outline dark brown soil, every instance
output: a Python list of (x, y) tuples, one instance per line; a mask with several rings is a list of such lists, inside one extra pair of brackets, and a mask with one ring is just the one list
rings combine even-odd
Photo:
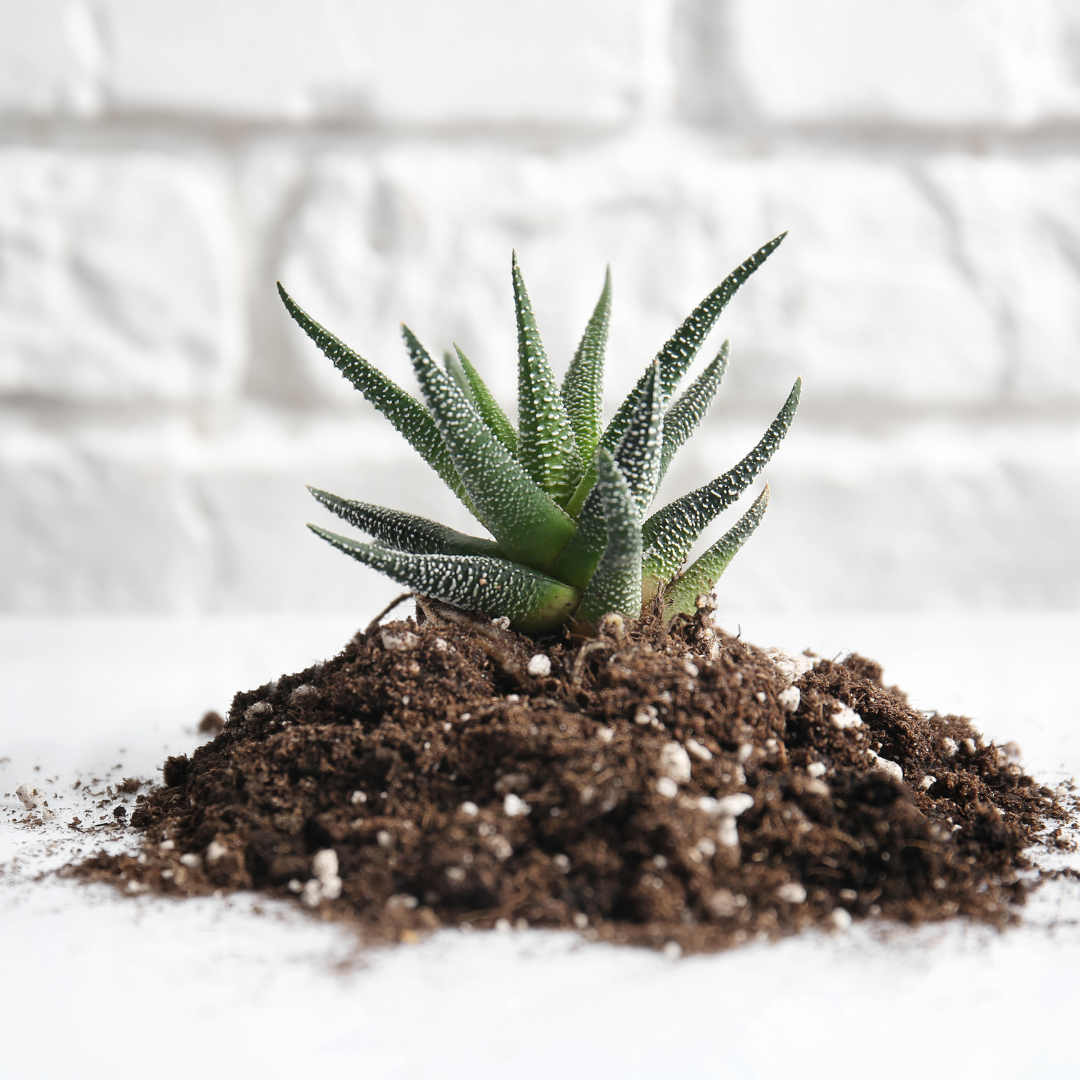
[(236, 696), (223, 731), (188, 757), (168, 759), (164, 786), (140, 797), (131, 822), (146, 834), (138, 857), (98, 855), (75, 871), (87, 879), (112, 881), (128, 891), (191, 895), (248, 888), (299, 900), (323, 917), (356, 920), (368, 940), (410, 940), (438, 926), (520, 925), (577, 928), (593, 939), (704, 951), (873, 916), (915, 923), (960, 915), (1001, 927), (1012, 920), (1026, 892), (1024, 851), (1044, 829), (1067, 816), (1059, 794), (1038, 787), (1013, 759), (958, 716), (923, 716), (883, 684), (879, 666), (855, 655), (840, 663), (820, 660), (789, 684), (799, 658), (777, 658), (712, 629), (708, 611), (665, 632), (657, 624), (608, 625), (594, 642), (535, 641), (495, 626), (466, 624), (450, 612), (428, 612), (434, 619), (393, 623), (356, 638), (333, 660)]

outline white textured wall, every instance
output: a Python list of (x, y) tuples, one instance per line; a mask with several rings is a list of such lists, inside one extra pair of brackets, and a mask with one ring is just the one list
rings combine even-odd
[(611, 261), (616, 287), (609, 396), (612, 405), (691, 307), (754, 248), (785, 228), (790, 237), (725, 314), (713, 345), (729, 335), (733, 358), (718, 406), (667, 482), (674, 494), (718, 474), (755, 442), (800, 372), (806, 385), (797, 425), (769, 470), (773, 508), (720, 587), (726, 604), (775, 608), (1077, 607), (1080, 588), (1080, 1), (1066, 0), (248, 0), (0, 0), (0, 608), (22, 612), (371, 609), (397, 588), (328, 549), (303, 529), (305, 520), (327, 521), (302, 484), (431, 514), (469, 528), (465, 513), (282, 314), (273, 286), (280, 277), (304, 306), (394, 377), (412, 385), (396, 326), (404, 319), (435, 349), (457, 340), (511, 403), (515, 361), (508, 253), (517, 248), (553, 360), (566, 363)]

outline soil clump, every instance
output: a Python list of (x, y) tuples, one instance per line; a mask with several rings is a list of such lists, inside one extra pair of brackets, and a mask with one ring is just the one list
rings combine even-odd
[(426, 614), (359, 633), (336, 658), (235, 697), (223, 730), (190, 755), (167, 760), (163, 786), (141, 796), (130, 821), (145, 834), (139, 855), (97, 855), (73, 870), (84, 879), (110, 881), (128, 892), (196, 895), (247, 888), (296, 899), (323, 917), (355, 921), (367, 941), (409, 941), (441, 925), (480, 928), (504, 925), (579, 929), (589, 938), (693, 952), (713, 950), (820, 926), (842, 930), (854, 919), (878, 918), (917, 923), (961, 916), (1002, 927), (1013, 920), (1033, 877), (1025, 852), (1052, 823), (1067, 819), (1063, 790), (1040, 789), (1009, 752), (986, 741), (964, 717), (921, 714), (882, 681), (879, 665), (854, 655), (839, 663), (761, 650), (714, 629), (708, 609), (675, 623), (607, 621), (595, 641), (536, 640), (426, 604)]

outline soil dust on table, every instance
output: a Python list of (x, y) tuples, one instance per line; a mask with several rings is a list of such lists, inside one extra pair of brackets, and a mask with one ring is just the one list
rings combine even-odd
[(223, 730), (191, 755), (167, 760), (163, 786), (139, 798), (131, 823), (145, 834), (139, 855), (98, 855), (71, 870), (85, 879), (110, 881), (132, 895), (152, 891), (181, 897), (248, 888), (295, 899), (322, 917), (353, 921), (366, 941), (411, 941), (440, 926), (576, 928), (588, 938), (693, 952), (786, 935), (811, 926), (839, 929), (866, 917), (914, 923), (963, 916), (1002, 927), (1014, 919), (1032, 879), (1024, 851), (1068, 819), (1065, 790), (1040, 788), (1008, 752), (987, 741), (962, 717), (921, 714), (896, 689), (883, 686), (878, 665), (854, 655), (839, 663), (761, 650), (714, 629), (708, 609), (665, 630), (657, 621), (608, 621), (595, 641), (535, 640), (427, 604), (427, 614), (358, 634), (335, 659), (236, 696)]

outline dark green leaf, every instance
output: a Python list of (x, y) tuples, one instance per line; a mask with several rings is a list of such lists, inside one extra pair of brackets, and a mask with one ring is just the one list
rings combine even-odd
[(570, 422), (538, 332), (527, 292), (515, 255), (512, 262), (513, 283), (518, 332), (518, 392), (519, 458), (529, 474), (560, 506), (565, 505), (575, 490), (582, 474), (583, 465)]
[(728, 342), (725, 341), (714, 360), (668, 410), (664, 417), (663, 430), (663, 445), (660, 474), (662, 480), (676, 452), (689, 438), (707, 411), (719, 387), (725, 371), (728, 357)]
[(489, 429), (452, 379), (436, 364), (408, 328), (403, 326), (403, 335), (427, 403), (479, 520), (494, 536), (509, 558), (541, 570), (550, 569), (575, 532), (575, 524), (540, 488)]
[(663, 598), (665, 614), (669, 618), (680, 613), (691, 614), (695, 611), (697, 596), (709, 594), (734, 556), (756, 528), (763, 516), (768, 504), (769, 490), (767, 484), (747, 513), (715, 544), (711, 547), (665, 590)]
[(478, 556), (406, 553), (352, 540), (310, 525), (311, 530), (343, 552), (419, 593), (462, 608), (495, 617), (508, 616), (514, 628), (527, 633), (540, 633), (561, 625), (580, 600), (577, 591), (537, 571), (502, 560)]
[(765, 466), (788, 431), (799, 401), (802, 379), (797, 379), (782, 409), (755, 448), (733, 468), (707, 485), (683, 496), (664, 507), (646, 521), (643, 529), (645, 548), (645, 574), (647, 579), (662, 582), (669, 581), (681, 565), (691, 547), (705, 527), (738, 498)]
[(418, 402), (324, 328), (299, 307), (278, 282), (278, 291), (290, 315), (341, 372), (396, 428), (455, 493), (465, 501), (464, 489), (442, 437), (428, 411)]
[(506, 558), (498, 544), (486, 538), (470, 536), (431, 520), (396, 510), (342, 498), (321, 490), (309, 487), (311, 494), (328, 509), (344, 520), (374, 537), (381, 545), (404, 552), (461, 555), (481, 555), (497, 558)]
[(595, 489), (603, 515), (607, 539), (603, 554), (581, 600), (576, 619), (583, 624), (595, 626), (606, 613), (615, 612), (634, 618), (640, 615), (642, 603), (642, 536), (636, 501), (628, 483), (608, 451), (601, 449), (598, 456), (598, 477)]
[(471, 398), (483, 420), (512, 455), (516, 454), (518, 447), (518, 436), (513, 426), (474, 367), (462, 351), (455, 345), (456, 351), (460, 366), (468, 382), (471, 392)]
[(631, 492), (639, 523), (643, 519), (654, 498), (659, 481), (661, 464), (664, 398), (660, 382), (659, 362), (654, 361), (650, 377), (625, 433), (614, 454), (614, 459)]
[(611, 306), (611, 277), (610, 267), (606, 270), (604, 287), (562, 384), (561, 395), (583, 460), (590, 460), (599, 442), (601, 430), (602, 386), (604, 360)]
[[(661, 376), (665, 398), (670, 397), (690, 365), (720, 314), (741, 286), (781, 243), (787, 233), (783, 233), (760, 249), (731, 274), (699, 304), (666, 344), (657, 356), (661, 366)], [(605, 447), (613, 450), (621, 438), (643, 392), (648, 375), (647, 371), (630, 395), (626, 398), (605, 431), (602, 441)]]
[(476, 406), (476, 402), (467, 376), (457, 353), (445, 349), (443, 354), (444, 368), (461, 390), (470, 403)]

